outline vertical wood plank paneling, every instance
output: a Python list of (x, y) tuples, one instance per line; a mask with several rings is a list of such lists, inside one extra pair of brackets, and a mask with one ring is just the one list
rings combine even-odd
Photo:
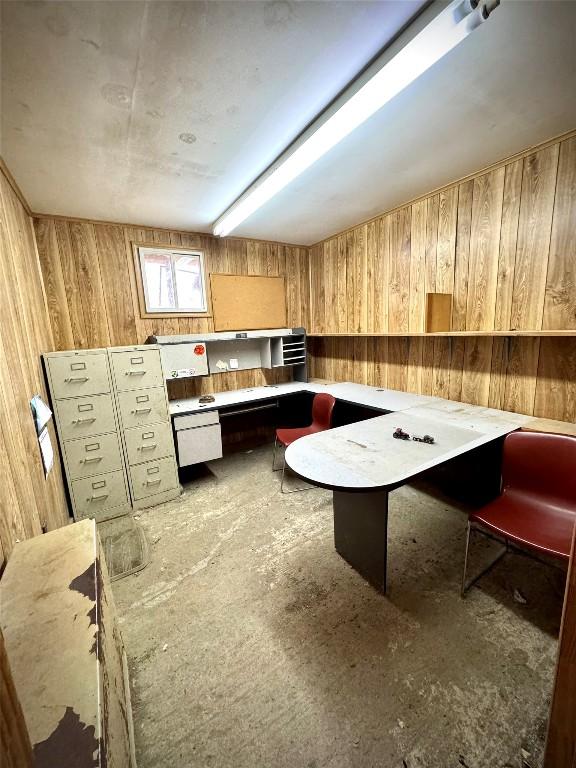
[(461, 395), (462, 401), (477, 405), (487, 406), (489, 402), (490, 376), (492, 357), (492, 338), (480, 337), (472, 337), (465, 340), (465, 345)]
[(136, 325), (132, 298), (130, 273), (131, 269), (131, 255), (127, 253), (123, 229), (119, 226), (103, 225), (94, 225), (94, 229), (99, 262), (105, 308), (108, 324), (110, 344), (114, 346), (130, 345), (137, 337)]
[(353, 252), (352, 267), (353, 289), (353, 331), (357, 333), (366, 332), (367, 328), (367, 251), (367, 227), (366, 225), (355, 228), (353, 232)]
[[(389, 328), (389, 281), (390, 245), (389, 238), (390, 222), (389, 217), (381, 217), (377, 222), (378, 236), (376, 262), (374, 269), (374, 332), (383, 333), (387, 332)], [(339, 236), (339, 241), (346, 241)]]
[[(43, 528), (52, 529), (67, 523), (68, 515), (53, 428), (49, 427), (55, 450), (55, 465), (48, 478), (44, 477), (29, 400), (36, 393), (47, 399), (40, 359), (41, 352), (53, 350), (54, 344), (38, 254), (31, 221), (4, 176), (0, 172), (0, 508), (0, 549), (4, 558), (8, 556), (17, 540), (40, 534)], [(54, 232), (45, 231), (44, 243), (54, 240)], [(60, 316), (61, 327), (65, 327), (65, 320)], [(54, 278), (50, 284), (56, 285), (58, 281)], [(64, 339), (70, 331), (63, 330)]]
[(410, 285), (410, 242), (411, 210), (409, 206), (396, 212), (391, 216), (390, 227), (389, 318), (389, 331), (394, 332), (409, 331), (409, 307)]
[(439, 193), (439, 212), (436, 269), (436, 291), (440, 293), (453, 293), (455, 273), (455, 253), (458, 198), (458, 190), (455, 186)]
[(501, 226), (497, 280), (496, 303), (495, 307), (494, 328), (498, 330), (509, 330), (512, 302), (518, 227), (521, 193), (523, 161), (519, 160), (506, 166), (504, 183)]
[(493, 328), (495, 311), (497, 276), (504, 178), (504, 167), (474, 179), (470, 244), (468, 291), (467, 303), (466, 330), (487, 330)]
[(511, 313), (511, 329), (540, 330), (542, 325), (546, 279), (559, 152), (559, 145), (555, 144), (541, 151), (528, 156), (524, 160), (522, 188)]
[(452, 313), (452, 329), (457, 331), (466, 330), (466, 321), (468, 290), (470, 243), (472, 212), (472, 206), (474, 182), (470, 180), (462, 183), (458, 187), (458, 199), (455, 258), (455, 274)]
[(427, 202), (423, 200), (412, 205), (411, 216), (411, 247), (409, 287), (410, 285), (408, 330), (415, 332), (423, 332), (425, 328), (425, 309), (426, 305), (425, 288), (426, 262), (426, 238), (427, 216)]
[(439, 218), (439, 196), (437, 194), (427, 198), (427, 224), (426, 247), (426, 262), (425, 293), (436, 292), (437, 256), (438, 226)]
[(73, 335), (63, 273), (60, 259), (52, 257), (57, 251), (55, 223), (48, 219), (36, 220), (35, 230), (39, 256), (48, 300), (48, 307), (51, 325), (55, 343), (59, 349), (71, 349), (74, 345)]
[(78, 294), (82, 307), (86, 331), (87, 346), (96, 348), (108, 346), (110, 342), (104, 296), (93, 225), (89, 223), (73, 221), (69, 225), (69, 233), (71, 246), (76, 264), (78, 283)]
[(534, 410), (534, 415), (576, 423), (576, 338), (541, 338)]
[(576, 136), (563, 142), (560, 146), (551, 239), (545, 292), (543, 329), (576, 329)]
[(523, 413), (533, 413), (534, 405), (540, 341), (539, 337), (510, 337), (508, 341), (506, 380), (503, 409)]

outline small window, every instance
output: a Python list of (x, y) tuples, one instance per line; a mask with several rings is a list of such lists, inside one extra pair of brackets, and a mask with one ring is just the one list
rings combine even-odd
[(207, 313), (207, 306), (204, 273), (203, 254), (198, 251), (164, 248), (166, 247), (139, 247), (138, 253), (146, 313)]

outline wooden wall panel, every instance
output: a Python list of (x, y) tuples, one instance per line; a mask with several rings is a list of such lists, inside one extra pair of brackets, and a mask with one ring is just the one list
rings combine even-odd
[[(55, 451), (55, 467), (45, 479), (29, 402), (32, 395), (39, 394), (47, 400), (41, 365), (41, 353), (55, 348), (31, 219), (5, 177), (0, 173), (0, 468), (0, 558), (8, 557), (16, 541), (39, 534), (45, 529), (54, 529), (69, 521), (53, 428), (50, 424), (50, 431)], [(62, 276), (49, 275), (54, 284), (61, 284)], [(63, 317), (63, 333), (69, 335), (71, 329)]]
[[(430, 292), (452, 293), (452, 331), (560, 330), (576, 329), (576, 136), (528, 152), (466, 180), (450, 186), (313, 246), (310, 250), (310, 278), (311, 334), (369, 334), (425, 332), (425, 295)], [(347, 344), (355, 361), (359, 352), (358, 340), (328, 339), (324, 345), (314, 344), (312, 374), (341, 380), (359, 376), (382, 386), (402, 386), (409, 390), (560, 419), (573, 419), (573, 339), (496, 338), (400, 339), (374, 337), (365, 346), (367, 361), (348, 370), (345, 363)], [(367, 280), (365, 299), (357, 293)]]
[[(149, 335), (162, 335), (213, 332), (212, 317), (171, 318), (142, 318), (138, 300), (132, 247), (134, 241), (203, 249), (207, 272), (286, 277), (287, 318), (290, 326), (310, 327), (309, 283), (315, 261), (304, 247), (232, 238), (220, 239), (207, 235), (37, 216), (35, 223), (41, 262), (58, 349), (124, 345), (143, 343)], [(289, 377), (289, 372), (281, 370), (268, 371), (257, 370), (222, 373), (200, 380), (168, 382), (170, 397), (183, 397), (205, 392), (220, 391), (282, 381)], [(324, 302), (317, 306), (320, 314), (313, 319), (324, 327)]]
[(513, 292), (511, 314), (511, 329), (541, 329), (549, 252), (552, 220), (554, 205), (559, 149), (559, 145), (555, 144), (541, 151), (528, 156), (524, 160)]

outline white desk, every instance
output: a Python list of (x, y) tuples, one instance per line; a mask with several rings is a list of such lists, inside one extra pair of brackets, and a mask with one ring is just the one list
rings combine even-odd
[[(393, 413), (301, 438), (288, 447), (285, 457), (288, 466), (309, 483), (333, 490), (334, 530), (336, 550), (365, 578), (382, 593), (386, 592), (387, 535), (388, 500), (389, 492), (429, 469), (499, 438), (529, 422), (532, 417), (435, 398), (427, 398), (428, 402), (410, 407), (399, 413)], [(413, 435), (429, 434), (435, 438), (434, 444), (400, 440), (392, 437), (396, 426)]]
[(175, 416), (196, 413), (232, 406), (247, 404), (270, 398), (304, 392), (318, 393), (327, 392), (342, 401), (386, 411), (398, 411), (420, 405), (436, 402), (438, 398), (346, 382), (335, 384), (290, 382), (281, 384), (235, 390), (214, 394), (215, 402), (200, 404), (199, 397), (170, 401), (170, 415)]

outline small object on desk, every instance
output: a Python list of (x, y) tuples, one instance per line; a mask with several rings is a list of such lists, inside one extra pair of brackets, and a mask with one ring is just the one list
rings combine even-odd
[(238, 364), (238, 359), (236, 358), (231, 358), (229, 361), (229, 365), (230, 369), (238, 369), (239, 365)]
[(427, 434), (426, 434), (422, 436), (412, 436), (412, 440), (414, 441), (421, 442), (429, 444), (434, 444), (435, 442), (434, 438), (431, 436)]
[(199, 399), (199, 403), (201, 404), (205, 404), (215, 402), (215, 400), (214, 396), (210, 395), (202, 395)]
[(393, 433), (393, 437), (397, 439), (408, 440), (410, 440), (410, 435), (399, 427), (397, 427)]

